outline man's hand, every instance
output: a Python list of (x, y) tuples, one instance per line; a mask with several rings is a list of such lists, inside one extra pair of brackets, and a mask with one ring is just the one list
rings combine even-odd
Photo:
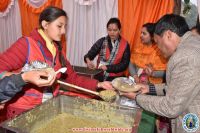
[(22, 79), (26, 82), (34, 84), (38, 86), (39, 87), (47, 86), (51, 86), (54, 82), (56, 78), (56, 75), (54, 70), (53, 69), (51, 70), (46, 70), (32, 71), (26, 72), (22, 74)]
[(138, 89), (139, 88), (141, 89), (137, 92), (121, 93), (121, 95), (122, 95), (130, 99), (135, 99), (135, 98), (138, 92), (139, 93), (144, 94), (149, 92), (149, 88), (148, 85), (143, 84), (139, 83), (135, 85)]
[(141, 93), (144, 94), (149, 92), (149, 85), (147, 84), (137, 83), (135, 86), (139, 88), (140, 88)]
[(113, 86), (112, 86), (111, 82), (107, 81), (103, 81), (105, 82), (99, 82), (97, 85), (98, 88), (101, 88), (109, 90), (114, 90)]

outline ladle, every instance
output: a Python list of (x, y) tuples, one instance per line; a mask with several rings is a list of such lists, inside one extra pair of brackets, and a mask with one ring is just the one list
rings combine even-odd
[[(71, 87), (82, 91), (96, 95), (100, 97), (105, 101), (111, 101), (115, 99), (117, 94), (115, 91), (111, 90), (106, 90), (99, 92), (92, 91), (78, 86), (68, 83), (58, 80), (57, 81), (57, 82), (63, 85)], [(106, 95), (109, 94), (111, 95)]]
[(63, 67), (61, 68), (54, 73), (56, 74), (60, 73), (58, 72), (65, 73), (67, 69), (66, 67), (65, 67)]

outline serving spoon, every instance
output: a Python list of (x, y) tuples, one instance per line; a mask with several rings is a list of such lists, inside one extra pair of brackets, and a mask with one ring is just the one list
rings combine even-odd
[(100, 92), (93, 91), (86, 89), (82, 87), (81, 87), (68, 83), (58, 80), (57, 81), (57, 82), (63, 85), (71, 87), (85, 92), (96, 95), (102, 98), (103, 100), (108, 102), (114, 100), (116, 97), (117, 93), (115, 91), (111, 90), (104, 90)]
[(65, 67), (63, 67), (61, 68), (54, 73), (57, 74), (61, 72), (61, 73), (65, 73), (67, 70), (67, 68)]

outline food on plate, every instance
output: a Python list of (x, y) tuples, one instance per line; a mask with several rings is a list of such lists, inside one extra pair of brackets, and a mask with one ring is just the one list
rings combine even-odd
[(130, 79), (124, 77), (121, 77), (114, 79), (112, 82), (113, 87), (118, 90), (122, 92), (136, 92), (140, 90), (140, 87), (131, 82)]

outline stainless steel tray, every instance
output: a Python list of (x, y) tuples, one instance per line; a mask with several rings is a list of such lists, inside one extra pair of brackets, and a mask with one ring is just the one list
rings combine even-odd
[[(8, 120), (0, 124), (1, 129), (0, 132), (9, 133), (7, 132), (22, 133), (28, 133), (34, 129), (36, 127), (41, 124), (43, 124), (53, 118), (62, 113), (67, 113), (72, 114), (79, 117), (83, 117), (88, 119), (100, 121), (108, 121), (116, 125), (129, 125), (132, 129), (131, 133), (132, 132), (136, 133), (138, 128), (141, 117), (141, 110), (137, 108), (127, 108), (118, 106), (114, 104), (104, 102), (91, 99), (85, 99), (66, 96), (61, 95), (48, 101), (35, 108), (16, 117), (10, 120)], [(87, 109), (87, 111), (84, 110), (85, 106)]]
[(93, 70), (86, 67), (78, 66), (73, 66), (73, 68), (76, 72), (76, 73), (80, 75), (85, 76), (92, 78), (97, 78), (95, 77), (102, 73), (104, 72), (100, 69), (95, 69)]

